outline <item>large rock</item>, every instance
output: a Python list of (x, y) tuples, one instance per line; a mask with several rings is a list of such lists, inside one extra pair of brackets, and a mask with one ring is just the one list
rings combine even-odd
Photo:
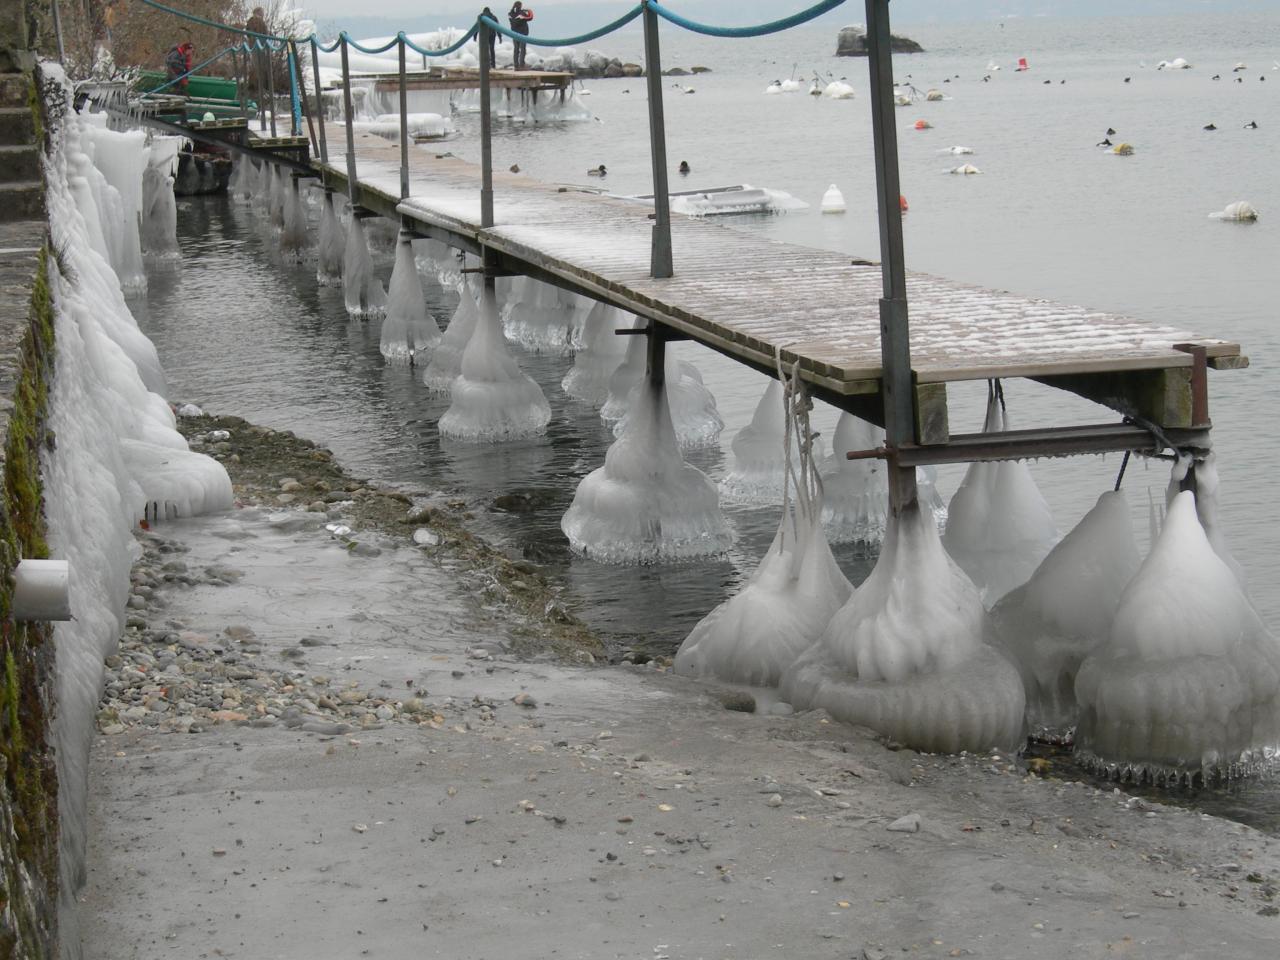
[(642, 66), (632, 63), (624, 63), (621, 69), (624, 77), (640, 77), (644, 75), (644, 70)]
[[(846, 26), (839, 31), (836, 56), (867, 56), (869, 51), (865, 32), (863, 28), (856, 26)], [(908, 38), (891, 34), (891, 52), (896, 53), (912, 53), (923, 52), (923, 48), (916, 42)]]

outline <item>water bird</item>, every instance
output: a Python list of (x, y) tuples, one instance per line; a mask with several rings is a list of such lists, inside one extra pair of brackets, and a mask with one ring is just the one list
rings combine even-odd
[(1233, 68), (1233, 72), (1239, 72), (1243, 70), (1247, 69), (1247, 65), (1243, 62), (1238, 62)]
[(1129, 83), (1131, 82), (1131, 78), (1129, 77), (1125, 77), (1123, 81), (1125, 83)]
[(1211, 80), (1215, 81), (1220, 80), (1220, 75), (1216, 74), (1211, 77)]
[(1051, 84), (1051, 80), (1044, 80), (1043, 83), (1045, 85), (1049, 85)]
[(989, 82), (991, 78), (990, 75), (987, 75), (982, 78), (982, 82)]
[(689, 174), (691, 169), (687, 161), (682, 160), (679, 165), (678, 172), (683, 175)]
[(598, 167), (589, 169), (586, 173), (590, 176), (604, 177), (608, 173), (604, 164), (600, 164)]
[(1250, 121), (1244, 125), (1244, 129), (1258, 129), (1258, 124), (1254, 121)]
[(1243, 79), (1239, 77), (1237, 77), (1235, 82), (1239, 83), (1243, 83)]
[(1212, 122), (1206, 125), (1202, 128), (1207, 131), (1213, 131), (1217, 129), (1216, 125)]
[(509, 169), (511, 173), (520, 173), (520, 168), (518, 164), (512, 164)]
[(811, 84), (808, 92), (812, 96), (822, 96), (823, 88), (819, 81), (816, 78)]
[(1113, 127), (1109, 127), (1106, 131), (1106, 136), (1114, 136), (1117, 132)]
[(765, 88), (764, 93), (768, 95), (773, 95), (780, 94), (784, 91), (780, 80), (775, 80)]
[(1109, 147), (1113, 146), (1112, 141), (1108, 138), (1104, 138), (1104, 140), (1095, 145), (1097, 146), (1102, 147)]

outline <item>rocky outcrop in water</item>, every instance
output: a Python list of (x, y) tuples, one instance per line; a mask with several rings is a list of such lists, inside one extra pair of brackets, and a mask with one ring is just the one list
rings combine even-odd
[[(864, 28), (857, 26), (846, 26), (841, 29), (838, 35), (836, 56), (867, 56), (869, 52)], [(913, 53), (924, 52), (919, 43), (908, 38), (891, 34), (891, 52), (896, 53)]]

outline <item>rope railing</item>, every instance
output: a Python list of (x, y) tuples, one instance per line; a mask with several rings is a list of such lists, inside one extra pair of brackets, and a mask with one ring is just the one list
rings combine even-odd
[(645, 0), (650, 9), (667, 21), (686, 30), (708, 36), (722, 38), (747, 38), (763, 36), (787, 30), (816, 18), (842, 5), (846, 0), (824, 0), (806, 9), (784, 18), (753, 26), (731, 27), (719, 27), (694, 21), (664, 7), (656, 0)]
[(517, 42), (536, 46), (553, 47), (572, 46), (602, 37), (619, 29), (643, 14), (644, 4), (640, 3), (621, 16), (599, 28), (577, 36), (565, 38), (545, 38), (519, 33), (483, 16), (477, 19), (488, 25), (490, 29)]

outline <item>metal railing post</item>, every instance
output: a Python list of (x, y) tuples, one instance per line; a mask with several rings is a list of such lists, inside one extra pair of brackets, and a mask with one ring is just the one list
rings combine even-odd
[(299, 100), (303, 115), (306, 121), (311, 148), (314, 154), (318, 147), (315, 128), (313, 123), (311, 111), (307, 99), (307, 93), (305, 85), (305, 72), (299, 59), (296, 41), (290, 40), (290, 47), (295, 68), (297, 72), (297, 79), (300, 93)]
[(327, 118), (322, 96), (318, 57), (319, 52), (317, 43), (313, 36), (311, 43), (311, 53), (316, 95), (316, 113), (318, 124), (319, 153), (322, 163), (327, 163), (328, 159), (326, 128)]
[(481, 122), (481, 153), (482, 175), (481, 206), (481, 227), (486, 228), (494, 226), (494, 216), (492, 166), (491, 95), (488, 43), (491, 29), (485, 20), (481, 19), (478, 33), (479, 43)]
[(643, 14), (644, 26), (645, 66), (648, 99), (655, 220), (652, 233), (651, 256), (651, 276), (655, 278), (668, 278), (673, 276), (673, 266), (662, 87), (657, 15), (645, 1)]
[(358, 201), (358, 191), (353, 124), (353, 110), (350, 83), (349, 58), (346, 36), (342, 34), (340, 38), (341, 62), (345, 120), (346, 146), (346, 165), (348, 184), (348, 197), (354, 206)]
[(276, 102), (274, 78), (274, 63), (273, 52), (269, 44), (264, 41), (264, 58), (266, 65), (268, 89), (268, 97), (270, 105), (270, 127), (272, 139), (278, 137), (276, 117)]
[(251, 51), (248, 55), (255, 82), (255, 95), (257, 99), (257, 105), (259, 121), (259, 133), (266, 132), (267, 126), (264, 98), (264, 58), (263, 41), (254, 37), (250, 42)]
[(400, 199), (406, 199), (409, 194), (409, 163), (407, 108), (406, 62), (407, 46), (405, 36), (401, 33), (399, 39), (399, 100), (400, 122)]
[[(883, 287), (880, 309), (882, 369), (881, 385), (887, 446), (890, 451), (915, 441), (915, 411), (910, 344), (895, 116), (891, 43), (888, 8), (890, 0), (865, 0), (867, 36)], [(898, 466), (893, 456), (888, 460), (890, 507), (895, 516), (916, 503), (917, 493), (914, 467)]]

